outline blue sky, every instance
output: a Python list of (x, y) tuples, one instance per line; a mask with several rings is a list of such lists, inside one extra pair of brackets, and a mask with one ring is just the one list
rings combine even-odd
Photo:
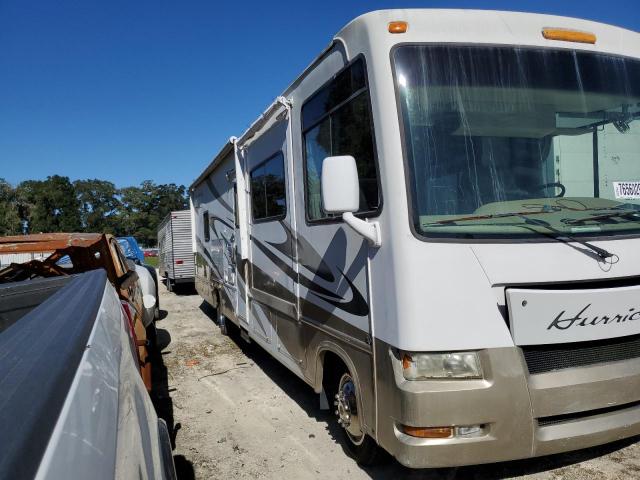
[(329, 42), (332, 36), (348, 21), (361, 13), (381, 8), (410, 7), (484, 8), (542, 12), (588, 18), (640, 31), (640, 0), (434, 1), (379, 1), (321, 0), (316, 2), (186, 1), (63, 0), (59, 1), (0, 0), (0, 176), (15, 184), (26, 179), (39, 179), (55, 174), (77, 178), (98, 178), (112, 181), (119, 187), (132, 185), (149, 178), (159, 183), (190, 184), (230, 135), (239, 135)]

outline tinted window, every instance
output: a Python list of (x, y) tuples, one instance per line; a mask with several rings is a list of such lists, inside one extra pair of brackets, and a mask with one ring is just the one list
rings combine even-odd
[(309, 220), (317, 220), (329, 216), (322, 210), (320, 181), (323, 159), (328, 156), (349, 155), (355, 157), (360, 183), (360, 212), (376, 211), (379, 206), (378, 176), (375, 159), (369, 96), (366, 86), (363, 60), (358, 60), (311, 98), (302, 108), (306, 166), (307, 216)]
[(261, 164), (252, 171), (250, 175), (251, 179), (251, 188), (252, 210), (254, 220), (282, 218), (286, 215), (285, 175), (284, 170), (284, 158), (281, 152)]
[(366, 88), (365, 72), (363, 60), (357, 60), (346, 69), (340, 73), (328, 84), (312, 96), (302, 107), (302, 114), (303, 130), (307, 130), (320, 120), (323, 116), (347, 100), (355, 93)]
[(203, 219), (204, 239), (207, 243), (210, 239), (210, 231), (209, 220), (209, 216), (207, 211), (206, 210), (203, 214)]

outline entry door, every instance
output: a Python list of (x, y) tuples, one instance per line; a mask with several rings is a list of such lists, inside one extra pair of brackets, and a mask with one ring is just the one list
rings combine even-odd
[(297, 364), (302, 357), (302, 345), (296, 309), (295, 285), (297, 274), (294, 266), (296, 262), (291, 229), (292, 202), (287, 145), (288, 119), (278, 122), (247, 148), (246, 162), (248, 175), (250, 230), (250, 261), (249, 265), (250, 287), (250, 313), (253, 335), (266, 344), (268, 348)]

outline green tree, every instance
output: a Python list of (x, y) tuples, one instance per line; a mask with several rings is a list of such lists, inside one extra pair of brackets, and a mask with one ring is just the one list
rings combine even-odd
[(53, 175), (42, 181), (27, 180), (21, 183), (17, 189), (18, 198), (21, 204), (21, 213), (27, 224), (29, 233), (50, 232), (72, 232), (81, 230), (80, 203), (76, 195), (75, 189), (68, 177)]
[(186, 187), (173, 184), (164, 184), (156, 185), (151, 179), (141, 182), (140, 187), (128, 187), (120, 190), (121, 211), (119, 217), (117, 235), (132, 235), (143, 245), (155, 245), (157, 241), (157, 228), (162, 219), (171, 211), (184, 209), (188, 207)]
[(101, 233), (115, 233), (117, 227), (118, 219), (117, 215), (120, 203), (117, 197), (118, 191), (112, 182), (95, 179), (88, 179), (86, 180), (77, 180), (73, 183), (79, 203), (80, 211), (80, 218), (83, 231)]
[(16, 191), (5, 179), (0, 178), (0, 236), (13, 235), (20, 234), (22, 231), (22, 224), (20, 216), (19, 206)]

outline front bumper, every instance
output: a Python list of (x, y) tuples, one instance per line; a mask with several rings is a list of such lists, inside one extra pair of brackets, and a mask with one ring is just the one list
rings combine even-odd
[[(376, 348), (378, 407), (377, 441), (403, 465), (414, 468), (431, 467), (446, 467), (514, 460), (569, 451), (606, 443), (640, 434), (640, 359), (636, 359), (557, 371), (530, 376), (522, 354), (517, 347), (484, 350), (480, 352), (485, 378), (480, 380), (406, 381), (402, 374), (400, 362), (393, 348), (378, 342)], [(420, 439), (404, 434), (400, 425), (423, 427), (484, 425), (483, 435), (443, 439)]]

